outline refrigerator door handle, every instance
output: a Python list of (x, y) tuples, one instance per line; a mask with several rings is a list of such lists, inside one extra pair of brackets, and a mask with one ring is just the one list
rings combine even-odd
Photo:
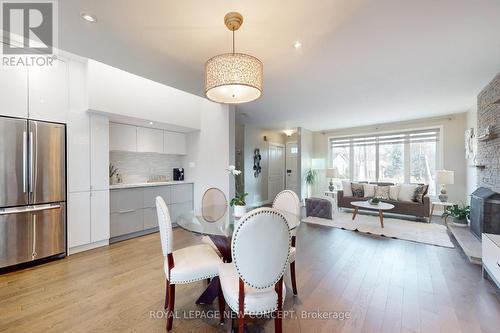
[(44, 204), (46, 205), (28, 206), (12, 208), (8, 208), (0, 209), (0, 215), (16, 214), (40, 211), (44, 210), (57, 209), (61, 208), (61, 204)]
[(36, 216), (35, 214), (31, 214), (32, 216), (32, 231), (33, 235), (32, 240), (32, 260), (35, 260), (37, 255), (36, 248), (36, 236), (35, 238), (36, 232)]
[(33, 133), (31, 130), (29, 133), (29, 180), (29, 192), (32, 193), (33, 193), (33, 185), (34, 187), (33, 180), (33, 162), (34, 164), (33, 158), (34, 154), (33, 153), (33, 148), (34, 140)]
[(23, 131), (23, 159), (22, 163), (23, 175), (23, 193), (25, 193), (28, 191), (27, 184), (27, 162), (28, 164), (27, 157), (27, 132), (25, 131)]

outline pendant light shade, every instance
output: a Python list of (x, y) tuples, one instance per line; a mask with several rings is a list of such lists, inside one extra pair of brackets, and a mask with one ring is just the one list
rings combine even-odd
[(225, 15), (225, 24), (233, 33), (233, 52), (219, 55), (213, 57), (206, 62), (205, 69), (205, 93), (207, 98), (215, 102), (230, 104), (237, 104), (249, 102), (258, 99), (262, 94), (263, 72), (263, 65), (260, 60), (250, 55), (234, 52), (234, 31), (240, 27), (243, 21), (243, 17), (238, 13), (231, 12)]
[(249, 55), (238, 53), (228, 53), (215, 56), (207, 61), (205, 68), (205, 91), (207, 98), (216, 102), (234, 104), (250, 102), (259, 98), (262, 93), (263, 65), (261, 61), (254, 57)]

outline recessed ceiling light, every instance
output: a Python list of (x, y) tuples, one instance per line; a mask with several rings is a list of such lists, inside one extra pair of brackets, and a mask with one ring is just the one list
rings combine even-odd
[(80, 14), (83, 19), (89, 22), (94, 23), (98, 20), (92, 15), (84, 12), (83, 12)]
[(153, 122), (149, 122), (150, 125), (153, 125)]
[(299, 41), (295, 41), (293, 45), (294, 48), (297, 49), (302, 47), (302, 43)]

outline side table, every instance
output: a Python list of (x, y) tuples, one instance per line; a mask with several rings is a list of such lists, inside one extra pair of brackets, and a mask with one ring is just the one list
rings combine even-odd
[[(431, 223), (435, 206), (443, 206), (443, 212), (445, 208), (451, 206), (455, 205), (454, 203), (450, 202), (433, 201), (432, 203), (431, 201), (431, 211), (429, 219), (429, 223)], [(445, 218), (445, 223), (447, 223), (447, 215)]]

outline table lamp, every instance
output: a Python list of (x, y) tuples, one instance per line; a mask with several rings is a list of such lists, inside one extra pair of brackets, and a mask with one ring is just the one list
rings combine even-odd
[(448, 201), (448, 197), (447, 190), (445, 185), (454, 184), (454, 171), (444, 170), (439, 170), (437, 171), (436, 172), (436, 182), (441, 185), (440, 193), (438, 197), (441, 202), (446, 202)]
[(326, 168), (325, 176), (328, 178), (330, 178), (329, 186), (329, 190), (330, 192), (334, 191), (333, 178), (338, 178), (338, 172), (337, 168), (328, 168), (327, 170)]

